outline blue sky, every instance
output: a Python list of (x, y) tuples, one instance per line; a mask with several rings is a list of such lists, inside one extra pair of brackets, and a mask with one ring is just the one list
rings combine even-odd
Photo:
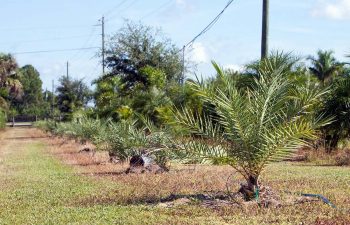
[[(1, 37), (0, 42), (0, 52), (11, 53), (44, 50), (54, 50), (93, 47), (97, 47), (101, 45), (100, 27), (95, 26), (102, 15), (106, 17), (106, 34), (110, 35), (114, 33), (122, 26), (124, 19), (140, 21), (145, 24), (162, 28), (163, 32), (179, 47), (183, 46), (202, 30), (220, 11), (227, 4), (227, 0), (208, 1), (200, 0), (70, 0), (51, 1), (45, 0), (0, 0)], [(270, 49), (292, 52), (299, 56), (305, 56), (316, 53), (318, 49), (333, 49), (338, 60), (348, 60), (343, 56), (350, 53), (350, 0), (270, 0), (271, 13), (270, 22)], [(186, 58), (197, 63), (197, 73), (207, 76), (214, 74), (209, 61), (214, 60), (223, 66), (238, 69), (244, 64), (258, 58), (260, 53), (261, 12), (262, 0), (235, 0), (214, 27), (194, 43), (191, 50), (186, 52)], [(68, 59), (70, 63), (70, 75), (77, 78), (83, 78), (89, 83), (101, 74), (100, 60), (96, 55), (98, 49), (76, 51), (33, 54), (19, 54), (15, 56), (20, 66), (27, 64), (33, 64), (39, 71), (45, 87), (51, 88), (51, 80), (56, 80), (65, 73), (65, 64)]]

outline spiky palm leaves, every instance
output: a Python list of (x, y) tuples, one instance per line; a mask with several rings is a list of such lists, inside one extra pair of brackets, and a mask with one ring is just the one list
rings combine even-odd
[(311, 61), (312, 66), (308, 68), (311, 72), (313, 74), (317, 77), (322, 84), (324, 84), (329, 81), (336, 75), (339, 73), (344, 65), (344, 63), (340, 63), (336, 61), (335, 57), (333, 55), (333, 51), (323, 51), (319, 50), (317, 53), (317, 58), (311, 56), (307, 58)]
[(119, 160), (124, 161), (128, 160), (131, 156), (152, 156), (157, 164), (165, 168), (169, 158), (173, 152), (168, 150), (175, 147), (173, 145), (174, 142), (170, 132), (164, 128), (160, 128), (154, 125), (154, 123), (144, 116), (138, 115), (139, 120), (122, 120), (118, 122), (114, 122), (111, 120), (91, 119), (84, 116), (75, 121), (57, 123), (50, 121), (36, 123), (37, 127), (50, 132), (58, 136), (74, 139), (83, 143), (88, 141), (96, 146), (98, 150), (108, 151), (112, 155), (116, 156)]
[(213, 87), (211, 83), (191, 83), (192, 87), (198, 94), (204, 102), (208, 102), (214, 106), (210, 116), (199, 115), (185, 109), (176, 111), (176, 119), (190, 135), (185, 136), (189, 141), (183, 147), (187, 154), (194, 158), (218, 163), (231, 165), (244, 176), (248, 184), (248, 189), (253, 190), (258, 184), (258, 180), (262, 171), (269, 162), (279, 160), (289, 155), (301, 146), (305, 145), (308, 140), (316, 139), (316, 128), (325, 124), (326, 122), (313, 117), (312, 109), (313, 105), (318, 103), (319, 98), (325, 92), (316, 89), (304, 94), (301, 89), (293, 86), (289, 80), (285, 78), (285, 67), (273, 68), (272, 64), (259, 72), (258, 78), (254, 78), (251, 85), (245, 89), (237, 88), (235, 79), (231, 79), (214, 63), (219, 77), (222, 81), (222, 87)]
[(133, 156), (139, 156), (143, 155), (155, 157), (157, 164), (164, 167), (169, 157), (168, 157), (171, 151), (168, 151), (172, 146), (173, 141), (171, 135), (167, 130), (156, 127), (150, 120), (140, 115), (141, 128), (137, 126), (137, 121), (124, 120), (117, 123), (110, 121), (104, 134), (101, 134), (98, 146), (100, 149), (108, 151), (119, 158), (122, 162)]
[(329, 116), (333, 116), (335, 118), (333, 123), (326, 126), (323, 130), (325, 137), (327, 151), (330, 151), (337, 147), (339, 140), (350, 137), (350, 77), (345, 77), (337, 80), (332, 85), (330, 93), (325, 100), (324, 106), (322, 111), (325, 115)]

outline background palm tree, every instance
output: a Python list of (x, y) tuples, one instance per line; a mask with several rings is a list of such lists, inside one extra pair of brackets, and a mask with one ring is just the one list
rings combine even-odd
[(311, 73), (315, 75), (323, 85), (327, 82), (328, 82), (341, 71), (344, 65), (344, 63), (340, 63), (336, 61), (335, 57), (333, 56), (334, 52), (332, 51), (325, 51), (319, 50), (317, 53), (317, 58), (311, 56), (307, 58), (311, 61), (312, 66), (308, 68), (311, 72)]
[(193, 88), (201, 98), (203, 102), (210, 102), (215, 112), (208, 116), (201, 116), (194, 112), (186, 109), (176, 111), (176, 122), (181, 124), (185, 130), (187, 143), (182, 146), (187, 157), (214, 163), (230, 165), (243, 175), (248, 184), (242, 186), (240, 191), (245, 195), (247, 199), (252, 199), (259, 185), (258, 181), (261, 173), (267, 164), (272, 161), (279, 160), (289, 155), (300, 147), (307, 144), (307, 140), (317, 139), (317, 128), (329, 123), (314, 116), (313, 107), (326, 92), (316, 87), (305, 92), (305, 87), (298, 87), (287, 79), (283, 67), (259, 71), (259, 78), (253, 79), (250, 87), (244, 90), (237, 87), (236, 82), (214, 63), (215, 68), (222, 83), (220, 87), (213, 87), (211, 83), (201, 82), (191, 84)]
[(9, 54), (1, 54), (0, 52), (0, 103), (0, 107), (7, 109), (8, 109), (9, 105), (8, 105), (7, 101), (11, 99), (20, 99), (23, 93), (22, 90), (22, 85), (19, 80), (19, 75), (17, 72), (18, 67), (17, 64), (16, 60)]

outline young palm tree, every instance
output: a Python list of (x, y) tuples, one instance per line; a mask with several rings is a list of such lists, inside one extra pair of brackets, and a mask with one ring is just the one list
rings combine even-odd
[(226, 75), (218, 65), (213, 63), (222, 82), (221, 87), (214, 87), (209, 83), (203, 82), (191, 83), (192, 87), (204, 102), (212, 103), (214, 111), (210, 116), (200, 115), (186, 109), (175, 111), (176, 122), (181, 124), (188, 135), (183, 139), (188, 141), (181, 146), (187, 157), (219, 164), (232, 165), (245, 179), (248, 185), (242, 185), (241, 190), (247, 199), (251, 199), (259, 186), (259, 177), (266, 165), (270, 162), (282, 159), (306, 144), (308, 140), (314, 140), (317, 136), (317, 128), (329, 122), (314, 117), (312, 107), (319, 102), (319, 98), (326, 92), (319, 89), (294, 86), (286, 77), (283, 66), (279, 68), (260, 70), (260, 75), (252, 80), (252, 84), (244, 90), (236, 86), (235, 80)]
[(307, 58), (311, 60), (312, 66), (310, 67), (309, 68), (312, 74), (314, 74), (319, 80), (322, 84), (331, 80), (333, 76), (337, 75), (341, 70), (344, 65), (345, 64), (337, 62), (333, 55), (334, 51), (325, 51), (319, 50), (317, 53), (317, 58), (311, 56)]

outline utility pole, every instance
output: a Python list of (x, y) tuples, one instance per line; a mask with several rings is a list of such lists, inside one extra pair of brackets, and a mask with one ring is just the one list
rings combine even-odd
[(69, 63), (67, 60), (66, 67), (66, 74), (68, 80), (69, 78)]
[(185, 52), (186, 46), (184, 45), (182, 49), (182, 69), (181, 80), (181, 84), (183, 84), (185, 79)]
[(52, 112), (52, 117), (54, 120), (54, 80), (52, 80), (52, 97), (51, 101), (52, 107), (51, 106)]
[(268, 56), (268, 41), (269, 31), (269, 0), (263, 0), (262, 20), (262, 30), (261, 49), (261, 59), (262, 59)]
[(102, 30), (102, 71), (104, 75), (105, 72), (105, 26), (104, 15), (101, 20)]

